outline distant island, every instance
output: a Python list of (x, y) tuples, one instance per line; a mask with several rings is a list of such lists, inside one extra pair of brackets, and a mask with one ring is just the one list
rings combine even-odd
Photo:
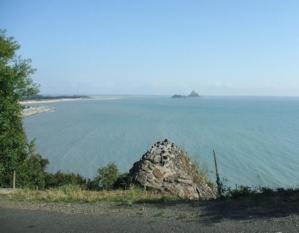
[(172, 98), (183, 98), (196, 97), (200, 97), (198, 93), (197, 92), (193, 90), (190, 94), (186, 96), (187, 95), (178, 95), (176, 94), (171, 97)]

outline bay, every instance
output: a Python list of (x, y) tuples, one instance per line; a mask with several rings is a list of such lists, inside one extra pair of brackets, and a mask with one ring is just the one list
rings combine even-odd
[(291, 187), (298, 186), (299, 180), (298, 166), (299, 162), (299, 97), (210, 97), (175, 99), (160, 96), (123, 96), (118, 99), (110, 100), (86, 100), (67, 102), (48, 103), (47, 106), (52, 106), (56, 108), (55, 112), (36, 115), (22, 119), (29, 140), (36, 138), (37, 151), (44, 157), (48, 158), (50, 163), (47, 169), (51, 172), (61, 171), (79, 173), (84, 176), (91, 178), (95, 176), (98, 168), (106, 165), (110, 162), (115, 162), (122, 172), (127, 172), (138, 159), (156, 142), (166, 138), (187, 152), (191, 157), (207, 166), (210, 172), (210, 180), (215, 181), (215, 173), (213, 157), (213, 149), (216, 152), (220, 177), (227, 180), (226, 185), (231, 186), (240, 185), (278, 187)]

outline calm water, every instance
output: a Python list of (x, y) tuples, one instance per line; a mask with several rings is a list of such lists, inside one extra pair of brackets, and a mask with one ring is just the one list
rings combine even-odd
[(55, 172), (59, 170), (78, 173), (91, 178), (95, 176), (98, 168), (106, 165), (110, 162), (115, 162), (122, 172), (128, 171), (137, 160), (156, 142), (166, 138), (173, 142), (188, 153), (191, 157), (195, 157), (207, 165), (210, 171), (210, 177), (214, 182), (215, 178), (213, 159), (213, 149), (216, 152), (220, 176), (228, 180), (227, 185), (243, 184), (251, 186), (260, 185), (274, 187), (288, 187), (299, 186), (299, 98), (291, 97), (205, 97), (192, 99), (172, 99), (168, 97), (124, 97), (117, 100), (102, 101), (96, 100), (65, 102), (46, 104), (56, 108), (56, 112), (37, 115), (25, 118), (24, 124), (29, 140), (36, 138), (37, 151), (50, 160), (48, 171)]

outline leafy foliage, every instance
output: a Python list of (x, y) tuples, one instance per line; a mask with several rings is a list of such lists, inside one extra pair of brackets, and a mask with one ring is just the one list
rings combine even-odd
[(18, 174), (17, 185), (19, 187), (24, 187), (34, 189), (41, 189), (45, 187), (45, 178), (47, 174), (45, 171), (46, 167), (49, 163), (50, 162), (46, 159), (42, 158), (42, 156), (36, 153), (35, 140), (33, 140), (28, 146), (28, 155), (23, 163), (21, 164), (20, 169)]
[(98, 178), (99, 184), (101, 189), (107, 190), (112, 189), (115, 182), (118, 179), (119, 175), (118, 169), (115, 163), (110, 163), (106, 166), (98, 169)]
[(79, 174), (71, 173), (64, 173), (60, 171), (59, 171), (54, 174), (48, 173), (47, 174), (45, 178), (45, 188), (55, 188), (67, 185), (76, 185), (84, 189), (86, 188), (86, 186), (87, 180), (80, 175)]
[(119, 177), (115, 180), (115, 181), (113, 185), (113, 189), (122, 189), (124, 190), (128, 188), (129, 184), (129, 176), (128, 178), (129, 173), (124, 173), (117, 176)]
[(259, 192), (258, 191), (251, 188), (251, 187), (240, 185), (242, 186), (237, 187), (234, 189), (228, 189), (228, 191), (226, 195), (227, 197), (235, 199), (238, 198), (243, 197), (247, 197), (255, 195)]
[(22, 125), (21, 112), (22, 109), (19, 101), (22, 96), (34, 95), (38, 93), (38, 85), (34, 84), (30, 76), (35, 70), (31, 68), (30, 64), (31, 60), (29, 59), (23, 59), (15, 53), (20, 47), (13, 37), (6, 37), (6, 30), (0, 30), (0, 133), (0, 187), (11, 187), (13, 171), (16, 171), (18, 175), (21, 172), (23, 164), (27, 158), (26, 147), (27, 141), (25, 133)]

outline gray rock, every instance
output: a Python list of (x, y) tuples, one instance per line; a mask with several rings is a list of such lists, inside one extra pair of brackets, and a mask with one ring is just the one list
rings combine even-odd
[(204, 177), (200, 176), (197, 167), (191, 162), (187, 153), (183, 151), (174, 144), (165, 139), (164, 141), (158, 142), (142, 156), (140, 160), (134, 163), (133, 167), (130, 169), (129, 178), (133, 184), (137, 184), (145, 188), (158, 190), (164, 193), (169, 193), (192, 200), (196, 199), (200, 200), (215, 199), (217, 196), (214, 186)]

